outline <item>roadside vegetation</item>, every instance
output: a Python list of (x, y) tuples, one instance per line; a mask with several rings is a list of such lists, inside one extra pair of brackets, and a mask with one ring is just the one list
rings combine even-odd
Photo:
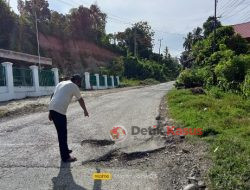
[[(250, 91), (250, 52), (249, 43), (240, 36), (234, 32), (233, 28), (228, 26), (223, 26), (217, 21), (216, 41), (214, 41), (213, 24), (213, 17), (209, 17), (207, 21), (203, 24), (203, 29), (199, 27), (190, 32), (185, 40), (184, 45), (185, 50), (181, 55), (182, 70), (176, 81), (176, 89), (172, 90), (167, 96), (168, 103), (171, 117), (174, 118), (179, 126), (191, 128), (202, 128), (203, 134), (200, 138), (205, 141), (210, 145), (210, 155), (213, 162), (212, 167), (208, 173), (212, 189), (221, 190), (233, 190), (237, 189), (244, 190), (250, 189)], [(199, 137), (189, 137), (193, 139)]]
[[(86, 57), (91, 57), (103, 62), (102, 67), (96, 68), (88, 67), (96, 73), (118, 75), (124, 78), (142, 80), (152, 78), (160, 82), (176, 79), (179, 73), (180, 66), (177, 58), (171, 56), (166, 46), (163, 54), (158, 54), (153, 52), (154, 32), (148, 22), (144, 21), (135, 23), (123, 31), (116, 34), (106, 33), (107, 14), (100, 9), (96, 3), (88, 7), (81, 6), (71, 9), (68, 14), (61, 14), (58, 12), (50, 9), (48, 0), (40, 0), (39, 3), (35, 0), (18, 0), (18, 10), (20, 14), (14, 13), (4, 0), (0, 0), (0, 48), (22, 52), (37, 55), (36, 23), (35, 21), (37, 16), (40, 37), (48, 38), (57, 48), (50, 48), (43, 46), (45, 40), (41, 40), (41, 56), (50, 57), (53, 59), (53, 65), (58, 67), (62, 76), (70, 75), (74, 72), (81, 72), (88, 68)], [(81, 51), (85, 46), (87, 42), (89, 54)], [(107, 53), (112, 55), (110, 59), (104, 59)], [(79, 48), (73, 46), (69, 48), (69, 44), (78, 44)], [(99, 50), (109, 50), (100, 53)]]
[[(147, 22), (139, 22), (128, 28), (123, 32), (118, 33), (116, 37), (118, 46), (126, 50), (126, 54), (116, 58), (105, 67), (100, 68), (100, 74), (113, 75), (118, 75), (125, 79), (122, 83), (127, 83), (129, 79), (132, 82), (136, 80), (143, 81), (147, 79), (152, 79), (142, 83), (142, 84), (157, 83), (154, 81), (163, 82), (175, 80), (179, 74), (181, 67), (177, 58), (171, 56), (167, 47), (166, 46), (163, 54), (158, 54), (153, 52), (153, 39), (154, 33), (150, 26), (149, 26)], [(134, 42), (134, 36), (135, 32), (138, 36), (136, 39), (136, 45)]]
[(218, 190), (222, 190), (226, 189), (229, 190), (242, 189), (246, 190), (250, 188), (249, 180), (250, 172), (250, 99), (247, 100), (240, 96), (233, 93), (226, 93), (218, 89), (214, 89), (207, 92), (209, 94), (195, 95), (189, 90), (187, 89), (176, 90), (176, 88), (167, 95), (168, 104), (170, 109), (170, 116), (175, 119), (179, 126), (190, 128), (202, 128), (203, 134), (200, 138), (210, 144), (210, 154), (213, 162), (213, 166), (209, 172), (212, 188)]

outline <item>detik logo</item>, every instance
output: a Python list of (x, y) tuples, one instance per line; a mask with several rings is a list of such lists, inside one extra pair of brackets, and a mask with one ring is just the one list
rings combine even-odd
[(110, 131), (110, 136), (111, 140), (115, 141), (116, 142), (121, 142), (125, 140), (127, 136), (127, 131), (125, 127), (121, 126), (115, 126), (117, 127), (113, 127)]

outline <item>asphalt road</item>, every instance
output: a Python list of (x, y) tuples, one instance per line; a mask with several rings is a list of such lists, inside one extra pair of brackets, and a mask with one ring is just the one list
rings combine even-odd
[[(97, 169), (81, 164), (108, 154), (111, 151), (118, 149), (123, 152), (133, 152), (148, 149), (153, 149), (162, 145), (149, 141), (150, 135), (131, 135), (131, 126), (137, 126), (141, 128), (152, 126), (157, 124), (156, 118), (161, 100), (168, 90), (172, 88), (173, 82), (163, 84), (104, 95), (97, 97), (90, 97), (85, 99), (90, 116), (89, 119), (85, 117), (78, 103), (72, 103), (68, 110), (68, 141), (69, 147), (74, 150), (72, 155), (78, 158), (77, 162), (69, 164), (61, 164), (58, 147), (57, 134), (52, 122), (48, 121), (46, 112), (34, 113), (1, 121), (0, 126), (0, 190), (25, 189), (67, 189), (71, 190), (92, 189), (152, 189), (158, 189), (157, 175), (152, 171), (142, 171), (130, 169), (106, 168), (100, 168), (100, 172), (110, 172), (112, 175), (112, 180), (106, 181), (94, 181), (91, 176)], [(127, 129), (128, 136), (124, 142), (103, 146), (91, 142), (110, 141), (109, 131), (112, 127), (122, 125)]]

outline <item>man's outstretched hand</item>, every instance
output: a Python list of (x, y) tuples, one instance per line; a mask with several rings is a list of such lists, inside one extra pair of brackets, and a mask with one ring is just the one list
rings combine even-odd
[(51, 122), (52, 120), (52, 118), (50, 113), (49, 112), (48, 118)]
[(89, 114), (86, 108), (85, 103), (83, 99), (84, 98), (81, 98), (78, 100), (80, 105), (84, 111), (84, 113), (85, 117), (89, 117)]
[(84, 113), (85, 117), (89, 117), (89, 113), (86, 111), (84, 111)]

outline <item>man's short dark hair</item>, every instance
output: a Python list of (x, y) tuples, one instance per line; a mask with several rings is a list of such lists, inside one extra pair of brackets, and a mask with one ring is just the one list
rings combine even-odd
[(81, 81), (82, 77), (78, 74), (74, 74), (73, 76), (72, 74), (71, 81), (73, 82), (77, 81)]

